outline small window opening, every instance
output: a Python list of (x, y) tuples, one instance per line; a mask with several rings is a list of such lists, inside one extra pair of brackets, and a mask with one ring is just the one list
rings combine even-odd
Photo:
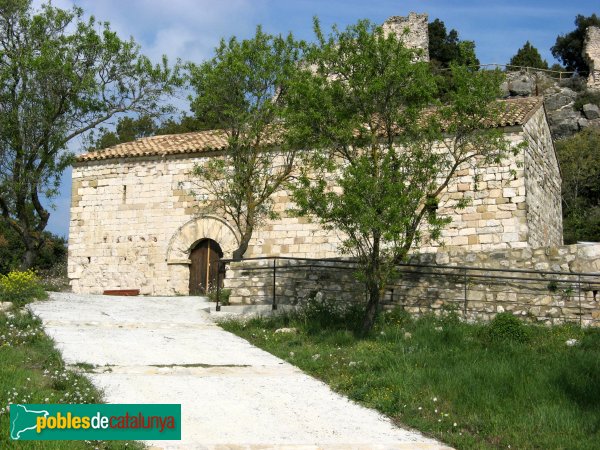
[(127, 189), (126, 185), (123, 185), (122, 200), (123, 203), (126, 203), (127, 193)]

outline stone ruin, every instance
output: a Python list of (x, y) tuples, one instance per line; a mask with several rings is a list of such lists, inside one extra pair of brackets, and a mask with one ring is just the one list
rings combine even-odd
[(407, 17), (403, 16), (391, 16), (383, 23), (382, 28), (386, 34), (392, 32), (399, 36), (407, 48), (415, 49), (419, 49), (423, 50), (420, 60), (425, 61), (429, 61), (429, 56), (428, 15), (411, 12)]
[(584, 45), (584, 56), (588, 61), (590, 70), (587, 83), (588, 89), (600, 89), (600, 28), (598, 27), (592, 26), (588, 28)]

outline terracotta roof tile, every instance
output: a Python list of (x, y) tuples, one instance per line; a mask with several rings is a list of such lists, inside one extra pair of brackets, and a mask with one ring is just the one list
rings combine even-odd
[[(196, 132), (168, 135), (162, 135), (138, 139), (134, 141), (121, 144), (104, 149), (88, 152), (77, 157), (77, 162), (112, 159), (189, 154), (195, 154), (205, 152), (226, 150), (228, 143), (227, 134), (222, 130), (209, 130)], [(500, 102), (506, 106), (500, 116), (495, 126), (499, 127), (523, 125), (542, 104), (543, 100), (541, 97), (528, 97), (503, 100)]]

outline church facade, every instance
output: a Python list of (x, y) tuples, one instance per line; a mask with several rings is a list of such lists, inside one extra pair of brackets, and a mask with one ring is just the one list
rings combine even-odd
[[(214, 214), (203, 214), (194, 195), (191, 174), (193, 167), (226, 151), (227, 139), (223, 132), (214, 130), (191, 133), (151, 137), (80, 155), (73, 166), (71, 216), (69, 238), (69, 276), (74, 293), (101, 293), (107, 290), (134, 289), (145, 295), (181, 295), (205, 291), (214, 279), (218, 259), (231, 257), (239, 242), (234, 227), (224, 218)], [(439, 202), (438, 213), (453, 219), (442, 233), (444, 250), (455, 247), (475, 251), (516, 248), (557, 246), (562, 244), (561, 177), (541, 98), (530, 97), (504, 100), (504, 112), (496, 125), (513, 145), (525, 142), (518, 154), (507, 159), (500, 165), (492, 165), (476, 170), (467, 166), (460, 168)], [(286, 213), (293, 205), (289, 192), (281, 191), (274, 196), (274, 205), (281, 218), (266, 223), (255, 233), (245, 256), (285, 256), (323, 258), (340, 256), (338, 249), (339, 237), (304, 218), (292, 217)], [(457, 211), (451, 205), (463, 197), (471, 197), (470, 206)], [(422, 251), (435, 252), (440, 246), (423, 247)]]

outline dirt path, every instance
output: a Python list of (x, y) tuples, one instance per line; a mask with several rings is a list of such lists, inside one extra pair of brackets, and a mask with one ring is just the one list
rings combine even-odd
[(398, 428), (375, 411), (362, 407), (331, 391), (327, 386), (280, 359), (257, 348), (214, 324), (208, 313), (203, 310), (208, 305), (196, 297), (113, 297), (52, 293), (50, 300), (30, 305), (33, 312), (41, 317), (48, 334), (54, 338), (67, 364), (87, 363), (94, 366), (90, 374), (92, 381), (105, 392), (105, 400), (110, 403), (182, 403), (182, 440), (149, 442), (154, 446), (162, 448), (238, 448), (435, 449), (447, 447), (416, 432)]

